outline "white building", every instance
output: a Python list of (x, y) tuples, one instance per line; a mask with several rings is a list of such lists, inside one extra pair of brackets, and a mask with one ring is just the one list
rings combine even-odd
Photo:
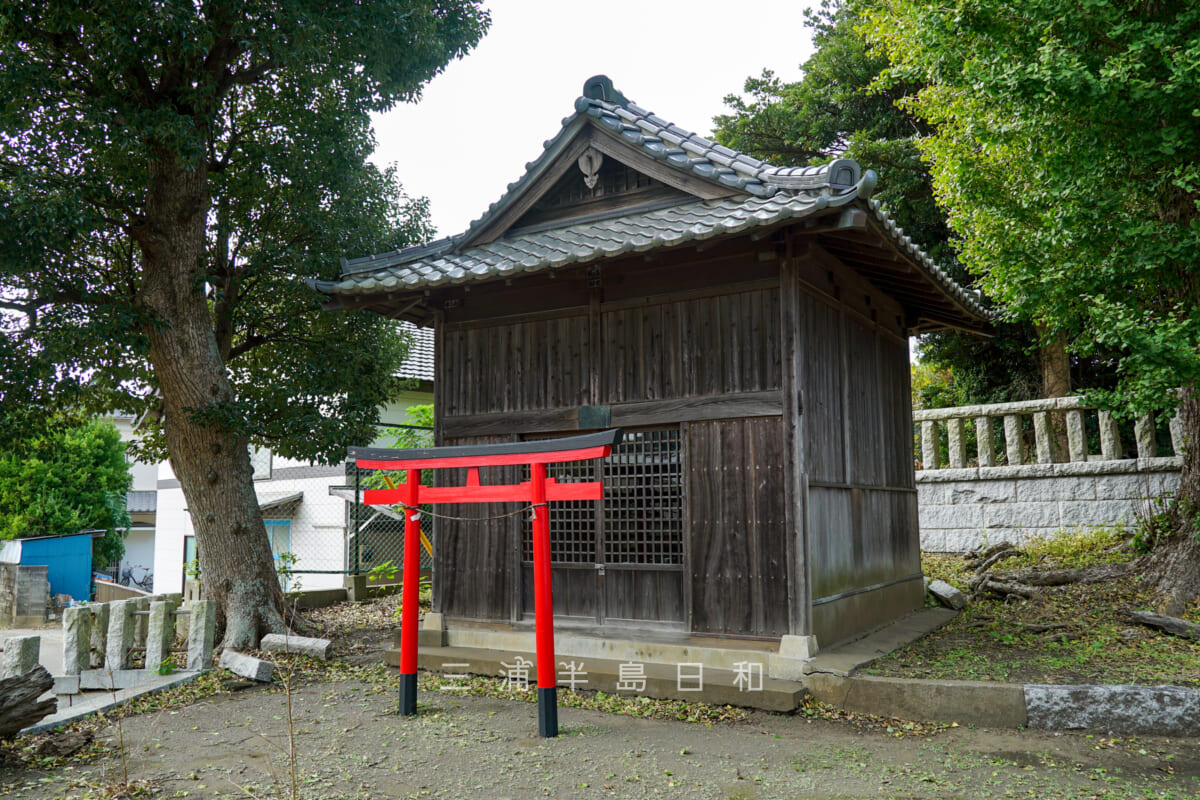
[[(343, 587), (346, 564), (346, 500), (330, 495), (329, 488), (346, 484), (345, 467), (315, 465), (281, 458), (263, 450), (252, 454), (255, 467), (255, 488), (277, 559), (277, 567), (290, 562), (293, 571), (288, 588), (308, 590)], [(180, 485), (168, 462), (155, 465), (133, 464), (134, 481), (127, 504), (133, 521), (118, 579), (124, 583), (141, 581), (140, 586), (162, 594), (183, 592), (186, 564), (195, 558), (194, 532)], [(431, 329), (420, 329), (403, 322), (413, 337), (411, 352), (398, 375), (418, 381), (414, 389), (404, 392), (380, 414), (383, 426), (410, 424), (409, 408), (433, 402), (433, 342)], [(125, 439), (134, 437), (133, 418), (121, 417), (114, 420)], [(385, 428), (375, 446), (386, 446), (391, 442)]]

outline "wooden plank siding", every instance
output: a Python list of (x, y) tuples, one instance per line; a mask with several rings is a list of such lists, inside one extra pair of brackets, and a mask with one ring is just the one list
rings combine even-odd
[(779, 417), (690, 423), (688, 427), (689, 464), (687, 473), (691, 532), (692, 630), (696, 632), (777, 636), (788, 633), (787, 576), (787, 535), (784, 486), (786, 471), (782, 421)]
[[(709, 251), (629, 259), (515, 279), (488, 291), (447, 290), (456, 300), (440, 325), (437, 424), (439, 445), (549, 437), (602, 423), (629, 428), (673, 427), (681, 432), (684, 451), (684, 565), (596, 564), (555, 565), (552, 575), (556, 614), (598, 621), (647, 620), (678, 623), (697, 633), (770, 637), (817, 632), (823, 646), (896, 614), (868, 592), (919, 570), (915, 483), (912, 468), (908, 354), (901, 308), (812, 241), (778, 239), (716, 245)], [(441, 523), (435, 571), (437, 607), (452, 617), (519, 621), (533, 605), (530, 569), (521, 563), (521, 524), (512, 522)], [(461, 507), (448, 513), (477, 519), (496, 513), (490, 506)], [(528, 477), (496, 474), (484, 483)]]
[[(492, 504), (446, 504), (437, 508), (434, 572), (438, 606), (442, 612), (455, 617), (471, 619), (509, 619), (515, 583), (518, 579), (519, 555), (513, 546), (514, 518), (491, 519), (513, 508)], [(529, 478), (516, 467), (495, 467), (482, 470), (482, 481), (487, 484), (513, 483)], [(517, 441), (512, 435), (446, 439), (443, 443), (449, 446)], [(466, 480), (466, 469), (439, 470), (442, 485), (463, 485)]]
[[(801, 342), (807, 357), (803, 377), (809, 487), (809, 572), (812, 585), (813, 631), (825, 645), (894, 617), (897, 604), (911, 603), (911, 593), (895, 586), (920, 571), (911, 437), (908, 347), (891, 309), (877, 312), (884, 304), (876, 297), (863, 298), (861, 285), (843, 268), (832, 266), (825, 288), (814, 276), (801, 293)], [(857, 302), (844, 301), (849, 293)]]

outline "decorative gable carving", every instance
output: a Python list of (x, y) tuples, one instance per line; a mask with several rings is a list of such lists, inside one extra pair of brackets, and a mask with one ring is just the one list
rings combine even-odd
[(588, 148), (578, 159), (578, 169), (568, 170), (512, 227), (516, 229), (558, 220), (564, 220), (617, 209), (676, 199), (685, 200), (693, 197), (592, 148)]

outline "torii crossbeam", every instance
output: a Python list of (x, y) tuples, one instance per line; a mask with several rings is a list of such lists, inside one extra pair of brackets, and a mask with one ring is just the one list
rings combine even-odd
[[(360, 469), (405, 470), (405, 482), (394, 488), (364, 490), (363, 503), (370, 506), (403, 506), (405, 514), (405, 536), (403, 569), (399, 713), (406, 716), (416, 714), (418, 647), (418, 594), (420, 547), (419, 505), (449, 503), (524, 503), (533, 506), (533, 558), (539, 735), (554, 738), (558, 732), (549, 532), (549, 502), (573, 500), (602, 500), (603, 482), (564, 483), (548, 477), (545, 465), (607, 457), (624, 436), (620, 428), (597, 433), (559, 439), (500, 444), (412, 449), (349, 448), (349, 456)], [(530, 481), (512, 485), (481, 485), (479, 471), (481, 467), (529, 465)], [(462, 486), (421, 486), (422, 469), (468, 468), (467, 482)]]

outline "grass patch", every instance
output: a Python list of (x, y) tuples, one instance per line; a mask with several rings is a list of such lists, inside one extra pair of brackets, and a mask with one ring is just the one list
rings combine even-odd
[[(1134, 576), (1097, 584), (1042, 588), (1031, 601), (1003, 600), (988, 597), (974, 598), (966, 609), (942, 629), (874, 662), (863, 672), (876, 675), (931, 679), (988, 680), (1019, 683), (1176, 685), (1200, 688), (1200, 642), (1175, 637), (1134, 624), (1125, 617), (1125, 610), (1152, 609), (1152, 598)], [(1015, 555), (997, 562), (989, 570), (1002, 579), (1005, 573), (1031, 568), (1048, 569), (1078, 569), (1130, 560), (1135, 556), (1128, 533), (1117, 528), (1065, 530), (1048, 539), (1032, 542)], [(922, 567), (929, 578), (944, 580), (965, 591), (974, 573), (960, 556), (924, 554)], [(1193, 607), (1185, 617), (1200, 622), (1200, 608)]]

